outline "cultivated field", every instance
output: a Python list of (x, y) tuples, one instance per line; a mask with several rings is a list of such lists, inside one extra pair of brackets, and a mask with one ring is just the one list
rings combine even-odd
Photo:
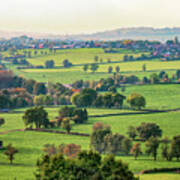
[[(175, 72), (180, 66), (180, 61), (163, 62), (159, 60), (144, 61), (128, 62), (123, 62), (123, 56), (129, 54), (127, 55), (132, 55), (135, 57), (140, 56), (143, 52), (138, 52), (136, 53), (131, 51), (125, 50), (121, 50), (120, 53), (104, 53), (103, 49), (98, 48), (98, 49), (85, 48), (83, 49), (57, 50), (56, 54), (40, 55), (40, 50), (38, 50), (39, 55), (35, 55), (32, 49), (32, 58), (26, 58), (30, 63), (34, 65), (44, 65), (46, 60), (54, 60), (55, 64), (55, 68), (51, 69), (34, 69), (16, 70), (15, 66), (10, 66), (10, 68), (14, 70), (16, 74), (19, 74), (27, 78), (32, 78), (38, 81), (45, 82), (49, 81), (54, 82), (59, 82), (67, 84), (75, 81), (80, 79), (87, 80), (97, 80), (102, 78), (106, 78), (111, 75), (108, 72), (108, 67), (111, 66), (113, 67), (113, 72), (115, 72), (115, 67), (119, 65), (121, 73), (131, 75), (131, 74), (136, 75), (141, 78), (145, 76), (150, 77), (148, 76), (154, 72), (158, 73), (164, 69), (170, 76), (175, 73)], [(94, 59), (95, 55), (99, 57), (99, 68), (97, 72), (93, 73), (89, 70), (86, 72), (83, 71), (83, 64), (90, 64), (95, 62)], [(62, 63), (64, 59), (67, 59), (75, 65), (67, 69), (62, 67)], [(142, 69), (143, 64), (146, 64), (146, 72), (143, 72)], [(111, 64), (106, 60), (111, 59)], [(43, 51), (50, 52), (47, 49)], [(100, 63), (100, 59), (102, 59), (102, 63)]]

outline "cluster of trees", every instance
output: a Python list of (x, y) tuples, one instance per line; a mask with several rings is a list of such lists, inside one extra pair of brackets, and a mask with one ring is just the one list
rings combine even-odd
[(23, 59), (17, 60), (19, 59), (13, 59), (12, 62), (13, 65), (22, 65), (27, 66), (31, 64), (25, 59)]
[(67, 133), (71, 133), (70, 132), (72, 128), (72, 124), (74, 123), (75, 124), (81, 124), (87, 122), (88, 118), (88, 114), (86, 109), (82, 109), (73, 107), (68, 107), (66, 106), (62, 108), (59, 111), (59, 116), (55, 118), (57, 119), (55, 120), (51, 120), (50, 122), (50, 126), (52, 127), (56, 126), (60, 126), (61, 127), (67, 131)]
[[(174, 157), (177, 158), (178, 161), (180, 157), (180, 136), (176, 136), (170, 141), (167, 137), (163, 139), (159, 139), (161, 136), (162, 138), (162, 131), (158, 125), (154, 123), (143, 123), (137, 127), (130, 126), (127, 133), (132, 140), (135, 140), (136, 136), (139, 136), (140, 139), (139, 140), (145, 141), (145, 145), (146, 149), (145, 154), (150, 155), (152, 155), (155, 161), (157, 159), (158, 149), (160, 146), (161, 144), (161, 154), (163, 158), (169, 161), (171, 161)], [(140, 143), (135, 143), (131, 149), (131, 154), (133, 154), (135, 158), (135, 159), (140, 155), (142, 154), (141, 145)]]
[(54, 100), (52, 96), (48, 95), (45, 95), (41, 94), (37, 96), (34, 96), (33, 100), (33, 104), (37, 106), (49, 105), (53, 105), (54, 104)]
[[(53, 84), (49, 83), (47, 84), (39, 82), (35, 82), (37, 81), (31, 79), (27, 80), (23, 78), (14, 76), (11, 77), (10, 76), (8, 80), (5, 84), (3, 80), (1, 85), (0, 83), (0, 109), (9, 108), (25, 107), (35, 105), (56, 105), (60, 104), (65, 105), (71, 104), (70, 99), (73, 92), (69, 89), (64, 87), (63, 85), (59, 83)], [(4, 79), (7, 80), (7, 78)]]
[(136, 108), (140, 110), (143, 106), (144, 108), (146, 104), (146, 101), (144, 97), (140, 94), (136, 93), (132, 93), (127, 99), (127, 103), (129, 103), (131, 107), (132, 108)]
[[(158, 149), (161, 144), (161, 152), (162, 158), (167, 159), (165, 160), (171, 161), (174, 157), (178, 161), (180, 157), (180, 136), (175, 136), (171, 141), (167, 138), (162, 139), (158, 139), (162, 136), (162, 131), (158, 125), (154, 123), (143, 123), (139, 126), (135, 128), (135, 127), (131, 126), (129, 127), (128, 132), (129, 138), (126, 137), (117, 133), (115, 134), (112, 133), (110, 126), (104, 124), (100, 122), (94, 124), (92, 133), (90, 139), (90, 145), (91, 149), (96, 151), (100, 153), (118, 155), (126, 154), (124, 155), (132, 154), (137, 160), (137, 157), (143, 154), (143, 152), (141, 148), (141, 141), (145, 141), (145, 150), (144, 154), (148, 155), (149, 157), (151, 154), (155, 161), (157, 158), (158, 153)], [(140, 142), (133, 143), (137, 134), (142, 139), (139, 139)]]
[(122, 108), (123, 104), (124, 101), (126, 97), (118, 93), (108, 92), (108, 93), (103, 94), (105, 95), (98, 95), (96, 99), (95, 100), (92, 105), (96, 107), (103, 107), (110, 108), (114, 107), (118, 108)]
[(54, 68), (55, 62), (54, 64), (54, 60), (47, 60), (45, 63), (45, 67), (48, 68)]
[(13, 90), (15, 91), (15, 93), (11, 93), (7, 90), (4, 90), (0, 92), (0, 109), (16, 108), (19, 107), (28, 107), (26, 106), (31, 105), (33, 104), (32, 102), (32, 98), (28, 93), (24, 91), (20, 92), (19, 93), (17, 88)]
[(60, 109), (58, 117), (56, 117), (56, 120), (49, 120), (47, 110), (46, 112), (42, 106), (36, 106), (26, 110), (23, 116), (23, 120), (26, 127), (31, 128), (35, 125), (36, 128), (45, 128), (59, 126), (66, 130), (69, 134), (72, 128), (72, 123), (79, 124), (81, 124), (87, 122), (88, 118), (88, 114), (86, 109), (82, 109), (73, 107), (68, 107), (66, 106)]
[(112, 133), (110, 126), (104, 124), (100, 122), (97, 123), (95, 123), (93, 127), (93, 131), (90, 138), (90, 147), (94, 150), (100, 153), (112, 154), (116, 155), (121, 154), (126, 154), (126, 155), (130, 153), (130, 150), (132, 146), (132, 140), (122, 135), (117, 133), (115, 134)]
[(89, 88), (85, 88), (79, 93), (77, 93), (72, 96), (71, 100), (72, 104), (76, 105), (78, 107), (86, 107), (90, 106), (101, 107), (109, 107), (107, 108), (116, 107), (122, 107), (125, 96), (121, 95), (122, 94), (110, 92), (103, 95), (98, 95), (96, 90)]
[(83, 66), (83, 70), (86, 72), (89, 70), (91, 70), (92, 73), (93, 71), (93, 73), (97, 71), (99, 67), (100, 66), (96, 63), (91, 63), (93, 64), (86, 64)]
[(35, 176), (37, 180), (44, 179), (72, 179), (85, 180), (83, 179), (92, 180), (99, 179), (106, 180), (104, 179), (119, 180), (125, 179), (128, 180), (133, 180), (137, 179), (124, 163), (123, 164), (121, 160), (116, 160), (113, 155), (109, 156), (105, 156), (103, 159), (98, 153), (90, 151), (80, 151), (82, 152), (78, 153), (77, 158), (72, 159), (64, 157), (64, 155), (60, 153), (55, 154), (49, 156), (48, 154), (44, 155), (41, 159), (37, 161), (37, 169), (35, 175)]
[(154, 123), (143, 123), (145, 122), (142, 123), (138, 126), (137, 127), (131, 126), (128, 127), (128, 131), (127, 133), (131, 139), (132, 137), (133, 141), (137, 136), (142, 140), (144, 141), (148, 139), (153, 136), (154, 137), (161, 137), (162, 135), (162, 131), (158, 125)]
[[(112, 73), (113, 72), (113, 68), (114, 67), (110, 66), (108, 68), (108, 73)], [(115, 67), (115, 72), (118, 73), (120, 72), (120, 67), (118, 66)]]
[(43, 65), (36, 65), (36, 66), (31, 64), (27, 61), (24, 61), (20, 60), (19, 63), (16, 59), (11, 63), (19, 65), (26, 65), (24, 66), (18, 66), (17, 69), (41, 69), (45, 68), (49, 69), (50, 68), (54, 68), (55, 64), (54, 60), (46, 60), (43, 67)]
[(76, 158), (78, 154), (81, 150), (81, 146), (76, 144), (72, 144), (74, 143), (70, 144), (61, 144), (57, 147), (53, 144), (48, 144), (44, 145), (44, 149), (43, 150), (46, 154), (50, 156), (53, 155), (58, 154), (56, 153), (61, 153), (67, 157), (70, 158)]
[(26, 110), (24, 115), (23, 116), (23, 120), (26, 127), (33, 127), (34, 124), (36, 128), (42, 128), (42, 127), (46, 128), (48, 127), (50, 123), (48, 118), (48, 114), (44, 109), (44, 108), (40, 106), (35, 106), (37, 107), (33, 107)]
[[(145, 144), (146, 150), (145, 149), (145, 154), (150, 155), (152, 155), (155, 161), (157, 160), (158, 150), (161, 144), (161, 154), (162, 158), (167, 160), (168, 161), (172, 161), (174, 157), (175, 158), (179, 161), (180, 155), (180, 136), (174, 136), (172, 140), (170, 140), (167, 138), (165, 138), (161, 140), (156, 137), (152, 136), (146, 140)], [(141, 145), (140, 143), (135, 143), (131, 149), (131, 154), (137, 159), (138, 156), (142, 154)]]

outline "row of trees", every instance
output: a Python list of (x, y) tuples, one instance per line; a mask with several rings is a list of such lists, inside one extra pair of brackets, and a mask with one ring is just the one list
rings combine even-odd
[(85, 88), (79, 93), (74, 94), (71, 99), (72, 104), (73, 104), (79, 107), (86, 107), (90, 106), (101, 107), (109, 107), (107, 108), (116, 107), (122, 107), (125, 96), (122, 95), (118, 93), (107, 93), (103, 95), (98, 95), (96, 91), (93, 89), (89, 88)]
[(93, 64), (86, 64), (83, 66), (83, 70), (86, 72), (89, 70), (91, 70), (93, 73), (97, 71), (99, 67), (99, 65), (95, 63), (91, 63)]
[(81, 124), (87, 122), (88, 118), (88, 114), (86, 109), (81, 109), (73, 107), (64, 107), (59, 110), (59, 114), (56, 118), (56, 120), (49, 120), (47, 110), (46, 112), (42, 106), (35, 106), (37, 107), (30, 108), (25, 111), (23, 118), (24, 123), (26, 127), (28, 127), (32, 128), (34, 124), (36, 128), (45, 128), (59, 126), (66, 130), (69, 134), (72, 128), (72, 123), (77, 124)]
[(132, 146), (132, 141), (126, 137), (122, 135), (117, 133), (115, 134), (112, 133), (110, 126), (104, 124), (99, 122), (100, 123), (95, 123), (93, 127), (93, 131), (91, 135), (90, 142), (90, 147), (94, 150), (100, 153), (112, 154), (116, 155), (121, 154), (129, 154), (130, 150)]
[[(180, 136), (174, 136), (172, 140), (170, 140), (167, 138), (165, 138), (161, 140), (156, 137), (151, 136), (146, 142), (145, 145), (146, 149), (145, 153), (148, 155), (152, 155), (155, 161), (157, 159), (158, 151), (158, 150), (161, 144), (161, 154), (162, 158), (168, 161), (170, 161), (174, 158), (176, 158), (178, 162), (179, 161), (180, 155)], [(139, 155), (142, 155), (141, 144), (139, 143), (135, 143), (131, 149), (131, 153), (135, 158), (136, 160)]]
[[(110, 126), (106, 125), (102, 123), (99, 122), (94, 124), (92, 133), (90, 139), (90, 148), (100, 153), (119, 155), (126, 154), (124, 155), (132, 154), (137, 160), (137, 157), (143, 154), (140, 143), (134, 143), (134, 145), (132, 140), (122, 135), (117, 133), (115, 134), (112, 133)], [(136, 129), (138, 130), (140, 135), (144, 138), (146, 150), (145, 148), (145, 154), (150, 155), (152, 155), (155, 161), (157, 159), (158, 149), (161, 143), (161, 151), (162, 157), (169, 161), (173, 159), (175, 157), (178, 161), (180, 157), (180, 136), (176, 136), (170, 141), (167, 137), (161, 140), (157, 137), (161, 137), (162, 133), (162, 131), (159, 127), (158, 125), (151, 123), (143, 123)], [(130, 138), (134, 138), (134, 136), (132, 137)]]
[[(102, 95), (100, 94), (98, 95), (96, 90), (89, 88), (85, 88), (79, 93), (77, 93), (72, 96), (71, 100), (72, 104), (76, 105), (78, 107), (85, 107), (92, 106), (99, 107), (103, 107), (112, 108), (110, 107), (122, 108), (123, 104), (123, 102), (126, 98), (126, 97), (118, 93), (114, 92), (109, 92)], [(143, 107), (145, 107), (146, 103), (146, 102), (145, 98), (141, 95), (136, 93), (132, 93), (127, 99), (127, 101), (133, 109), (134, 108), (140, 109)]]
[(129, 126), (128, 129), (127, 133), (131, 139), (135, 140), (138, 135), (140, 139), (144, 141), (149, 139), (151, 137), (161, 137), (162, 135), (162, 131), (158, 125), (154, 123), (144, 123), (144, 122), (139, 125), (140, 126), (135, 127), (133, 126)]

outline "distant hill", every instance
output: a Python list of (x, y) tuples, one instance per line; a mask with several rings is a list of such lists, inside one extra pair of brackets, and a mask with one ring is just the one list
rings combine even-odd
[(67, 35), (63, 35), (57, 34), (56, 35), (48, 33), (34, 33), (16, 32), (12, 32), (0, 31), (0, 38), (9, 38), (17, 36), (25, 35), (30, 36), (36, 38), (45, 38), (56, 39), (60, 39), (65, 40), (63, 39), (74, 40), (115, 40), (130, 39), (139, 40), (137, 39), (146, 40), (155, 40), (164, 41), (169, 39), (173, 39), (177, 35), (180, 39), (180, 28), (158, 28), (160, 29), (154, 28), (141, 27), (137, 28), (122, 28), (114, 30), (107, 31), (94, 33), (90, 34)]
[(87, 35), (88, 34), (82, 35), (71, 36), (72, 39), (86, 39), (105, 40), (111, 40), (128, 39), (132, 39), (139, 40), (137, 39), (148, 40), (158, 40), (163, 41), (174, 38), (176, 36), (178, 36), (180, 39), (180, 28), (163, 28), (159, 29), (142, 27), (140, 28), (122, 28), (114, 30), (102, 32), (95, 33)]

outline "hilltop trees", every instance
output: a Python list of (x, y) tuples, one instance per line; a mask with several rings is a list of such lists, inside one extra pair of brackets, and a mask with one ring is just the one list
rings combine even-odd
[(34, 107), (26, 110), (24, 115), (23, 118), (24, 124), (27, 126), (33, 126), (34, 123), (36, 127), (37, 128), (41, 128), (42, 126), (46, 128), (47, 126), (48, 128), (49, 123), (48, 114), (44, 109), (43, 107)]

